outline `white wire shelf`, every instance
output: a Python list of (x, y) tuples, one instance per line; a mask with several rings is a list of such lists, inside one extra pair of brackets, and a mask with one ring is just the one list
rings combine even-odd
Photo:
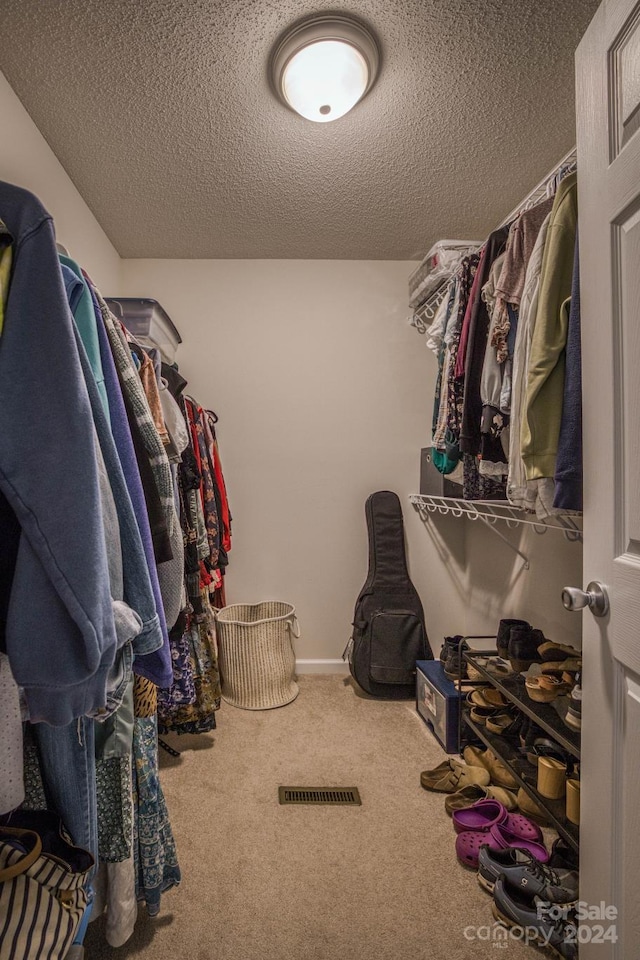
[(582, 514), (556, 514), (542, 520), (535, 515), (515, 507), (507, 501), (475, 501), (431, 495), (413, 494), (409, 499), (424, 522), (434, 515), (447, 515), (459, 518), (466, 517), (473, 521), (479, 520), (488, 527), (522, 558), (526, 569), (530, 569), (529, 557), (502, 534), (496, 527), (498, 521), (504, 522), (510, 529), (525, 526), (531, 526), (537, 534), (544, 535), (549, 530), (560, 530), (569, 542), (582, 542)]
[(424, 303), (420, 305), (408, 319), (411, 326), (413, 326), (420, 334), (424, 334), (433, 321), (437, 311), (448, 291), (451, 278), (447, 277), (442, 284), (433, 291)]

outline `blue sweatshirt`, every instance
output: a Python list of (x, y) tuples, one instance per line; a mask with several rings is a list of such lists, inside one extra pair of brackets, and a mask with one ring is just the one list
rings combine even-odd
[[(101, 515), (94, 426), (57, 254), (52, 219), (37, 199), (27, 191), (0, 181), (0, 214), (14, 238), (14, 261), (0, 350), (0, 488), (16, 515), (21, 531), (7, 615), (5, 643), (15, 681), (24, 688), (31, 720), (60, 725), (105, 706), (107, 675), (115, 657), (117, 642), (111, 602), (108, 566)], [(6, 533), (0, 525), (0, 540)]]

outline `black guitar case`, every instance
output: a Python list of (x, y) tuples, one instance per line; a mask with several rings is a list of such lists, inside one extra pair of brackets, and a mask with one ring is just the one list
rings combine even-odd
[(355, 604), (352, 636), (346, 650), (352, 676), (363, 690), (373, 696), (388, 699), (415, 699), (416, 660), (433, 659), (426, 631), (422, 604), (408, 573), (406, 560), (402, 509), (396, 493), (380, 490), (367, 499), (365, 509), (369, 541), (369, 569), (367, 578)]

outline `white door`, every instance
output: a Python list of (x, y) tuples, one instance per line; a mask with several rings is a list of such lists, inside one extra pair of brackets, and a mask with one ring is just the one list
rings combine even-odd
[[(577, 126), (583, 370), (585, 491), (584, 514), (584, 581), (599, 581), (607, 586), (611, 612), (602, 619), (584, 611), (583, 653), (584, 658), (581, 847), (581, 898), (592, 905), (604, 904), (617, 908), (617, 943), (585, 943), (580, 950), (581, 960), (631, 960), (640, 956), (640, 0), (604, 0), (580, 45), (576, 57)], [(598, 922), (607, 930), (612, 914)]]

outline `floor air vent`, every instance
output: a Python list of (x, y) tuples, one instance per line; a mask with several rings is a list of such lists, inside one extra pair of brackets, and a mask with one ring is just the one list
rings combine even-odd
[(279, 804), (312, 804), (335, 805), (362, 805), (358, 789), (354, 787), (301, 787), (279, 786)]

